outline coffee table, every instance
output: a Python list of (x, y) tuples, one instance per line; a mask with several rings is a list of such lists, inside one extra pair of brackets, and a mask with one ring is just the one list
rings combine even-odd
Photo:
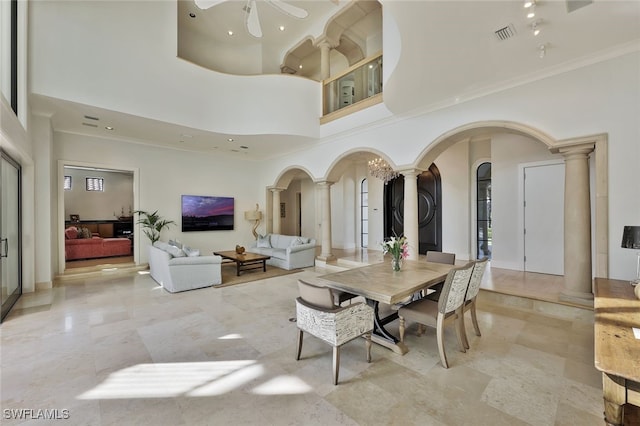
[(263, 272), (266, 272), (266, 260), (270, 259), (270, 256), (263, 255), (255, 253), (246, 252), (242, 254), (238, 254), (235, 250), (230, 250), (228, 251), (223, 251), (213, 252), (213, 254), (236, 263), (237, 276), (240, 276), (241, 272), (243, 271), (262, 268)]

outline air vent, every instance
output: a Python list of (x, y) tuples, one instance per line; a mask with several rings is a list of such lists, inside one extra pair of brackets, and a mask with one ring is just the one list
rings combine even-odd
[(509, 25), (499, 29), (494, 32), (498, 40), (503, 41), (508, 39), (511, 38), (516, 35), (515, 26), (514, 28), (513, 24), (509, 24)]
[(85, 115), (84, 116), (85, 119), (98, 121), (99, 119), (99, 118), (91, 116)]
[(567, 3), (567, 12), (570, 13), (581, 8), (589, 5), (593, 3), (593, 1), (591, 0), (567, 0), (566, 5)]
[(82, 125), (90, 127), (97, 128), (98, 126), (96, 124), (83, 122)]

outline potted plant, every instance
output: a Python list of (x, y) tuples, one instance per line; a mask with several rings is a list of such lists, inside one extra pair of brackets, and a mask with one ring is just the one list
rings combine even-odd
[(151, 213), (137, 209), (134, 213), (140, 215), (137, 223), (142, 225), (144, 234), (150, 239), (152, 245), (159, 240), (161, 231), (166, 228), (175, 223), (174, 221), (162, 219), (157, 210)]

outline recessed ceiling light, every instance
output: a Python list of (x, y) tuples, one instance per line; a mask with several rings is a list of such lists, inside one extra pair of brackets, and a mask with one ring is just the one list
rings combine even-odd
[(280, 31), (284, 31), (285, 30), (285, 26), (281, 25), (280, 24), (279, 29)]
[(303, 67), (301, 63), (299, 66), (299, 69), (302, 69)]
[(232, 138), (228, 138), (227, 140), (228, 142), (232, 142), (235, 140)]
[(105, 126), (105, 129), (108, 130), (113, 130), (115, 129), (111, 126)]
[(227, 32), (229, 36), (233, 36), (234, 34), (235, 33), (231, 30), (227, 30), (229, 31)]
[(192, 12), (190, 12), (189, 15), (191, 18), (196, 18), (196, 14)]

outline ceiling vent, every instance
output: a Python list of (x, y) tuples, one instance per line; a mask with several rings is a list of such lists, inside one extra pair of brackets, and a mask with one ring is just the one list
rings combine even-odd
[(499, 41), (503, 41), (508, 39), (511, 38), (516, 35), (515, 26), (514, 28), (513, 24), (510, 24), (506, 26), (495, 31), (495, 35)]
[(90, 127), (97, 128), (98, 126), (96, 124), (90, 123), (82, 122), (82, 125)]
[(591, 0), (567, 0), (566, 2), (567, 8), (567, 12), (570, 13), (581, 8), (589, 5), (593, 3), (593, 1)]

